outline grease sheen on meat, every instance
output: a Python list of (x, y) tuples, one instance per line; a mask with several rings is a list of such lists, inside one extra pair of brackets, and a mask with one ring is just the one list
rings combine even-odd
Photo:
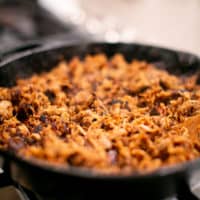
[(144, 61), (133, 60), (129, 64), (120, 53), (108, 58), (102, 54), (88, 55), (81, 61), (77, 56), (68, 62), (64, 61), (50, 71), (24, 79), (18, 80), (16, 86), (9, 88), (0, 88), (0, 149), (12, 151), (17, 154), (29, 158), (34, 158), (48, 162), (49, 164), (66, 167), (71, 166), (85, 167), (100, 173), (123, 173), (152, 171), (161, 167), (183, 162), (194, 159), (200, 156), (200, 141), (191, 137), (186, 127), (175, 130), (175, 126), (183, 122), (188, 118), (199, 113), (200, 109), (200, 87), (196, 82), (198, 78), (196, 74), (189, 77), (177, 77)]

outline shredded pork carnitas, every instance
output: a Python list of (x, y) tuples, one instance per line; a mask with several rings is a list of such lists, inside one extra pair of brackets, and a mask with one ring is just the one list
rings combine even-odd
[(47, 161), (48, 163), (66, 167), (71, 166), (85, 167), (101, 173), (114, 173), (147, 172), (161, 167), (194, 159), (200, 156), (200, 140), (191, 137), (186, 126), (176, 130), (175, 126), (183, 122), (188, 118), (199, 113), (200, 109), (200, 87), (197, 83), (199, 76), (181, 77), (175, 76), (146, 62), (135, 60), (129, 63), (119, 53), (110, 59), (102, 54), (86, 56), (82, 61), (78, 58), (74, 58), (69, 62), (62, 62), (52, 70), (23, 80), (18, 80), (16, 86), (9, 88), (0, 88), (0, 148), (14, 152), (21, 156)]

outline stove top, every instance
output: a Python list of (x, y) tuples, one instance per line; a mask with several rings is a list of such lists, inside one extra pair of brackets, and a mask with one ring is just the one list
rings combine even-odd
[(36, 40), (45, 39), (49, 38), (51, 40), (55, 38), (63, 39), (68, 40), (74, 39), (78, 40), (87, 39), (87, 36), (79, 33), (70, 26), (64, 25), (53, 16), (45, 10), (38, 5), (36, 0), (26, 1), (28, 0), (1, 0), (0, 3), (0, 52), (16, 47), (23, 43), (31, 40), (35, 41)]
[[(9, 187), (7, 187), (0, 190), (0, 198), (1, 196), (3, 200), (57, 200), (59, 199), (49, 198), (43, 198), (35, 195), (28, 191), (23, 191), (15, 188), (11, 186)], [(198, 200), (197, 198), (191, 197), (191, 198), (189, 197), (180, 199), (180, 198), (173, 196), (175, 197), (169, 197), (161, 200), (164, 200), (194, 200)], [(67, 196), (67, 200), (87, 200), (80, 197), (68, 198)], [(61, 200), (60, 197), (59, 200)], [(66, 198), (62, 199), (63, 200)]]
[[(0, 190), (0, 198), (1, 196), (3, 200), (55, 200), (57, 199), (47, 198), (37, 197), (29, 192), (29, 194), (27, 191), (22, 194), (21, 191), (20, 189), (20, 191), (17, 189), (11, 186), (9, 187), (7, 187)], [(171, 197), (163, 199), (164, 200), (178, 200), (178, 198), (174, 197)], [(66, 199), (68, 200), (82, 200), (84, 199), (80, 198), (77, 197), (72, 199), (68, 198)], [(60, 198), (59, 200), (61, 200)]]

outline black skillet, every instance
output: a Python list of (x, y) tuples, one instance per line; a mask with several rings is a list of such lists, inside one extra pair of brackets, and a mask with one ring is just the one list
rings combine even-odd
[[(112, 176), (106, 175), (99, 175), (93, 172), (84, 169), (71, 167), (67, 169), (53, 167), (33, 160), (28, 161), (9, 152), (0, 151), (0, 155), (4, 161), (4, 173), (0, 177), (0, 185), (18, 184), (38, 194), (49, 197), (57, 197), (57, 199), (68, 199), (68, 197), (75, 197), (79, 196), (83, 199), (120, 199), (159, 199), (175, 195), (178, 195), (179, 199), (197, 199), (190, 192), (189, 185), (192, 179), (200, 170), (200, 159), (171, 167), (162, 168), (151, 173), (145, 174), (131, 174), (127, 176), (119, 175)], [(100, 43), (86, 44), (82, 43), (71, 45), (67, 42), (63, 42), (43, 44), (39, 42), (26, 45), (11, 52), (4, 53), (1, 59), (0, 66), (0, 86), (4, 86), (8, 87), (14, 85), (16, 78), (26, 77), (30, 76), (34, 73), (38, 73), (49, 70), (57, 64), (62, 59), (69, 59), (74, 56), (84, 57), (88, 53), (92, 54), (94, 53), (103, 52), (110, 56), (116, 53), (121, 53), (125, 56), (127, 60), (131, 60), (135, 58), (153, 63), (159, 67), (164, 68), (170, 72), (181, 76), (190, 75), (198, 70), (200, 66), (200, 60), (197, 56), (186, 53), (150, 46), (138, 44), (126, 44), (120, 43), (114, 44)]]

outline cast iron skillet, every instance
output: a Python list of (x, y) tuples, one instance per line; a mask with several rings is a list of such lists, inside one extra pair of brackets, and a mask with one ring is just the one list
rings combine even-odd
[[(28, 161), (23, 158), (20, 158), (10, 152), (0, 151), (0, 155), (4, 160), (4, 173), (0, 178), (0, 185), (6, 184), (17, 183), (28, 189), (44, 196), (56, 196), (57, 198), (73, 196), (73, 197), (80, 196), (84, 199), (108, 199), (113, 198), (150, 199), (158, 199), (176, 194), (181, 198), (185, 200), (189, 192), (188, 187), (192, 178), (200, 171), (200, 159), (182, 164), (178, 164), (174, 166), (163, 168), (148, 174), (131, 174), (127, 176), (119, 175), (112, 176), (110, 175), (99, 175), (93, 172), (78, 168), (73, 167), (66, 169), (53, 167), (33, 160)], [(16, 78), (30, 76), (34, 73), (38, 73), (49, 70), (57, 64), (62, 59), (69, 59), (74, 56), (84, 57), (88, 53), (92, 54), (94, 53), (103, 52), (110, 56), (116, 53), (121, 53), (125, 56), (127, 60), (131, 60), (135, 58), (153, 63), (159, 67), (167, 69), (171, 73), (179, 75), (190, 75), (198, 70), (200, 66), (200, 60), (197, 56), (182, 52), (175, 51), (162, 48), (138, 44), (125, 44), (121, 43), (111, 44), (104, 43), (80, 44), (71, 44), (63, 42), (45, 44), (39, 43), (29, 44), (17, 49), (13, 52), (4, 54), (0, 63), (0, 86), (5, 86), (9, 87), (15, 84)], [(190, 199), (197, 199), (194, 197), (190, 196)]]

